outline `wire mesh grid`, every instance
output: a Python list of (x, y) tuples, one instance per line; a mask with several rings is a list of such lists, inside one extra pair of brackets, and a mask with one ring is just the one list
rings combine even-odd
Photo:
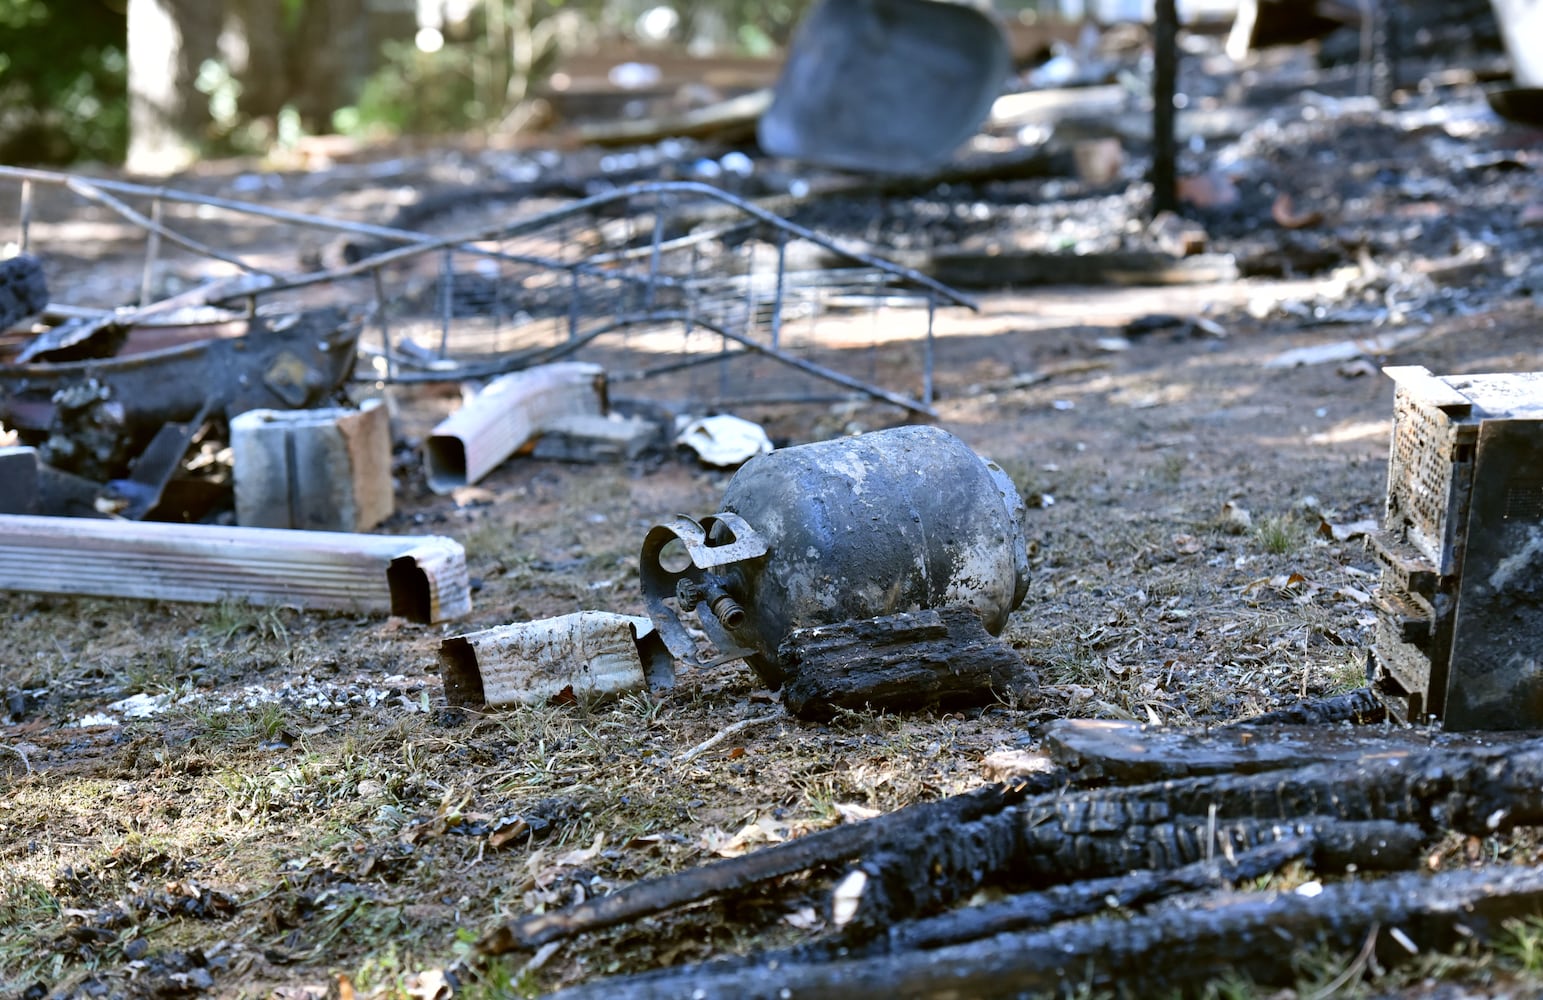
[[(27, 227), (35, 224), (34, 184), (54, 184), (144, 230), (146, 242), (140, 309), (152, 305), (153, 275), (178, 253), (249, 273), (253, 280), (209, 295), (211, 305), (271, 311), (342, 302), (354, 304), (366, 317), (358, 378), (389, 382), (449, 380), (492, 375), (562, 358), (578, 357), (604, 364), (611, 379), (645, 395), (662, 394), (720, 408), (753, 402), (814, 401), (865, 395), (930, 414), (933, 319), (938, 306), (973, 306), (967, 298), (922, 274), (850, 249), (714, 187), (688, 182), (653, 182), (553, 206), (448, 237), (362, 224), (183, 192), (0, 167), (0, 177), (20, 186), (21, 246), (31, 250)], [(376, 252), (337, 267), (295, 274), (271, 257), (247, 257), (216, 245), (220, 218), (281, 226), (280, 245), (297, 246), (299, 229), (369, 237)], [(201, 240), (187, 235), (196, 219)]]

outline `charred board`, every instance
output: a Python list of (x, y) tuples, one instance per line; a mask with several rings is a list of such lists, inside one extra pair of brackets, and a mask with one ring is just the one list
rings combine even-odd
[(497, 954), (522, 947), (532, 947), (723, 894), (754, 887), (783, 876), (861, 856), (878, 840), (905, 826), (946, 827), (966, 825), (986, 815), (999, 813), (1007, 803), (1022, 798), (1019, 794), (991, 786), (938, 802), (918, 804), (862, 823), (838, 826), (749, 854), (668, 877), (636, 883), (610, 895), (588, 900), (563, 910), (521, 918), (490, 933), (479, 945), (485, 953)]
[(877, 618), (795, 630), (779, 646), (779, 656), (786, 668), (784, 702), (796, 716), (827, 719), (841, 709), (913, 710), (941, 704), (983, 703), (994, 697), (1029, 690), (1036, 682), (1036, 677), (1010, 645), (989, 634), (972, 608), (956, 607), (895, 614)]
[[(941, 948), (1003, 933), (1033, 930), (1060, 921), (1123, 908), (1139, 908), (1182, 893), (1223, 888), (1266, 875), (1312, 855), (1312, 844), (1304, 840), (1285, 840), (1226, 859), (1201, 862), (1166, 873), (1143, 872), (1010, 896), (1006, 899), (923, 920), (905, 921), (892, 925), (885, 935), (860, 945), (839, 937), (764, 953), (713, 960), (710, 964), (688, 967), (692, 977), (705, 972), (718, 977), (735, 970), (763, 970), (817, 963), (873, 958), (910, 951)], [(618, 982), (625, 990), (680, 982), (687, 969), (671, 968), (631, 976)]]
[(1212, 774), (1255, 774), (1335, 761), (1353, 761), (1372, 754), (1416, 752), (1440, 746), (1482, 748), (1513, 742), (1502, 735), (1481, 739), (1467, 739), (1427, 728), (1390, 728), (1373, 730), (1303, 725), (1258, 725), (1230, 727), (1212, 732), (1155, 727), (1133, 722), (1101, 720), (1058, 720), (1045, 727), (1044, 740), (1052, 761), (1068, 770), (1081, 784), (1134, 784)]
[(42, 312), (48, 303), (49, 293), (40, 260), (35, 256), (25, 254), (0, 261), (0, 331), (7, 329), (21, 320)]
[(1387, 719), (1386, 704), (1369, 688), (1363, 687), (1347, 693), (1302, 701), (1290, 706), (1236, 722), (1225, 728), (1273, 725), (1326, 725), (1340, 723), (1363, 725), (1381, 722)]
[(1291, 984), (1295, 979), (1292, 955), (1315, 946), (1350, 952), (1371, 945), (1380, 961), (1391, 964), (1421, 951), (1451, 947), (1457, 940), (1491, 937), (1505, 920), (1543, 914), (1543, 872), (1533, 867), (1422, 874), (1325, 886), (1316, 896), (1296, 892), (1234, 893), (1212, 899), (1207, 906), (1165, 906), (1131, 918), (1110, 917), (1030, 932), (1006, 934), (933, 949), (916, 949), (893, 955), (822, 962), (773, 962), (690, 966), (659, 975), (602, 981), (556, 994), (568, 1000), (593, 997), (611, 1000), (647, 1000), (669, 997), (835, 1000), (870, 994), (919, 998), (1066, 996), (1079, 987), (1097, 991), (1125, 989), (1121, 995), (1153, 995), (1163, 990), (1187, 990), (1242, 970), (1257, 984)]
[(844, 826), (671, 877), (648, 881), (562, 911), (527, 917), (495, 931), (481, 946), (490, 953), (542, 944), (713, 896), (740, 892), (796, 872), (858, 860), (847, 879), (860, 872), (861, 887), (847, 933), (860, 943), (894, 921), (936, 913), (988, 886), (1030, 890), (1144, 870), (1159, 871), (1288, 840), (1310, 840), (1317, 867), (1395, 868), (1414, 864), (1421, 842), (1448, 831), (1477, 835), (1543, 823), (1543, 739), (1455, 750), (1387, 751), (1346, 762), (1333, 762), (1251, 775), (1205, 776), (1117, 788), (1024, 795), (991, 787), (953, 799), (909, 808), (865, 823)]

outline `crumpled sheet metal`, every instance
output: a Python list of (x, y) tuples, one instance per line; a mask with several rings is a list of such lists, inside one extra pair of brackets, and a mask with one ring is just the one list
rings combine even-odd
[(62, 363), (33, 363), (0, 367), (0, 422), (38, 439), (57, 429), (59, 413), (55, 400), (78, 394), (83, 386), (93, 386), (91, 393), (110, 403), (107, 433), (122, 436), (125, 454), (136, 454), (164, 424), (195, 420), (201, 415), (234, 415), (256, 408), (298, 409), (326, 402), (352, 373), (362, 321), (341, 307), (329, 307), (273, 317), (253, 317), (243, 335), (231, 338), (208, 338), (140, 354)]

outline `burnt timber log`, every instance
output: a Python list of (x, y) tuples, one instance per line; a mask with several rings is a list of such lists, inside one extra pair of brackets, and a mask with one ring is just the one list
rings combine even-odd
[[(1364, 838), (1391, 863), (1412, 827), (1430, 838), (1447, 831), (1478, 835), (1543, 823), (1543, 740), (1535, 739), (1503, 746), (1457, 750), (1391, 751), (1369, 740), (1367, 757), (1252, 775), (1206, 776), (1126, 787), (1024, 796), (995, 786), (936, 803), (910, 807), (865, 823), (835, 828), (738, 858), (634, 886), (557, 912), (526, 917), (499, 928), (483, 940), (483, 951), (494, 953), (541, 944), (721, 894), (739, 891), (795, 872), (860, 859), (879, 880), (869, 913), (891, 919), (922, 914), (970, 895), (976, 888), (1005, 880), (1031, 889), (1140, 868), (1168, 868), (1270, 840), (1299, 836)], [(928, 873), (924, 880), (902, 879), (900, 872)]]
[(1008, 803), (1022, 799), (1022, 792), (988, 786), (940, 801), (910, 806), (865, 822), (834, 827), (749, 854), (671, 876), (648, 880), (558, 911), (520, 918), (492, 931), (479, 945), (483, 953), (498, 954), (521, 947), (533, 947), (690, 903), (755, 886), (786, 875), (857, 858), (892, 831), (908, 826), (964, 826), (984, 816), (999, 813)]
[[(1136, 909), (1182, 893), (1221, 888), (1274, 873), (1289, 863), (1311, 857), (1313, 846), (1307, 839), (1289, 839), (1244, 852), (1234, 858), (1201, 862), (1168, 872), (1144, 872), (1015, 895), (1003, 900), (921, 920), (899, 922), (887, 929), (886, 935), (858, 944), (842, 936), (769, 952), (717, 959), (691, 968), (694, 975), (706, 970), (717, 976), (732, 970), (877, 957), (912, 950), (940, 948), (1006, 932), (1031, 930), (1060, 921), (1121, 908)], [(668, 968), (630, 976), (620, 982), (631, 988), (648, 981), (679, 980), (684, 969)]]
[(1241, 852), (1233, 857), (1219, 857), (1185, 865), (1170, 871), (1141, 871), (1119, 876), (1095, 879), (1018, 894), (996, 902), (968, 907), (927, 918), (895, 923), (863, 949), (864, 956), (943, 947), (978, 940), (995, 934), (1028, 930), (1109, 910), (1141, 908), (1181, 893), (1218, 889), (1275, 873), (1292, 861), (1312, 859), (1316, 843), (1310, 838), (1286, 838)]
[(1314, 867), (1324, 871), (1408, 869), (1417, 863), (1426, 837), (1416, 824), (1382, 821), (1343, 822), (1320, 816), (1288, 821), (1188, 818), (1133, 827), (1114, 836), (1063, 833), (1052, 824), (1031, 825), (1024, 815), (1011, 811), (976, 822), (949, 837), (948, 831), (928, 830), (912, 842), (888, 845), (863, 860), (858, 869), (866, 876), (857, 908), (845, 930), (855, 940), (869, 939), (895, 923), (965, 900), (985, 886), (1036, 887), (1115, 877), (1133, 871), (1164, 872), (1288, 840), (1311, 842)]
[(1126, 785), (1212, 774), (1254, 774), (1334, 761), (1353, 761), (1373, 752), (1411, 752), (1436, 748), (1455, 749), (1492, 747), (1515, 741), (1500, 733), (1473, 737), (1427, 728), (1393, 728), (1373, 730), (1306, 725), (1261, 725), (1228, 727), (1209, 733), (1191, 729), (1166, 729), (1133, 722), (1102, 720), (1056, 720), (1045, 728), (1043, 739), (1052, 761), (1083, 785), (1113, 784)]
[(1328, 885), (1316, 896), (1292, 892), (1238, 893), (1213, 898), (1204, 906), (1165, 905), (1131, 918), (1109, 917), (1030, 932), (1005, 934), (941, 948), (827, 962), (739, 964), (721, 971), (710, 964), (628, 979), (603, 980), (556, 994), (564, 999), (650, 1000), (667, 997), (836, 1000), (867, 993), (912, 998), (981, 998), (1072, 995), (1083, 989), (1149, 996), (1160, 990), (1191, 989), (1243, 969), (1257, 984), (1289, 984), (1294, 981), (1293, 955), (1314, 946), (1352, 952), (1372, 941), (1378, 960), (1390, 965), (1419, 951), (1448, 948), (1458, 940), (1490, 938), (1505, 920), (1543, 913), (1543, 869), (1504, 867), (1427, 875), (1410, 873), (1378, 880)]
[(1370, 688), (1364, 687), (1342, 694), (1299, 702), (1293, 705), (1229, 724), (1223, 729), (1269, 725), (1325, 725), (1343, 723), (1362, 725), (1381, 722), (1387, 719), (1386, 705)]
[(781, 643), (777, 653), (785, 666), (784, 701), (791, 712), (802, 717), (829, 718), (838, 710), (913, 710), (939, 705), (980, 704), (996, 696), (1025, 692), (1038, 680), (1011, 646), (987, 632), (976, 610), (964, 606), (909, 612), (795, 630)]
[(1016, 807), (1030, 828), (1055, 827), (1064, 838), (1125, 836), (1127, 831), (1184, 817), (1203, 817), (1289, 820), (1296, 817), (1325, 816), (1344, 821), (1388, 820), (1415, 824), (1432, 834), (1450, 830), (1479, 836), (1511, 827), (1543, 824), (1543, 740), (1534, 739), (1510, 744), (1451, 750), (1406, 751), (1368, 740), (1366, 755), (1356, 761), (1324, 763), (1251, 775), (1204, 776), (1118, 788), (1105, 788), (1061, 796), (1037, 796)]
[[(875, 881), (873, 922), (921, 914), (966, 898), (980, 887), (1006, 881), (1026, 888), (1145, 868), (1160, 870), (1209, 856), (1211, 851), (1253, 846), (1278, 837), (1312, 834), (1354, 838), (1351, 825), (1380, 821), (1418, 829), (1431, 837), (1448, 830), (1474, 835), (1543, 822), (1543, 740), (1501, 748), (1411, 752), (1368, 747), (1368, 757), (1251, 775), (1208, 776), (1081, 792), (1035, 796), (994, 815), (948, 830), (899, 830), (864, 857), (864, 867)], [(1372, 836), (1361, 847), (1376, 846), (1358, 862), (1366, 867), (1398, 867), (1408, 839), (1390, 829), (1387, 840)]]

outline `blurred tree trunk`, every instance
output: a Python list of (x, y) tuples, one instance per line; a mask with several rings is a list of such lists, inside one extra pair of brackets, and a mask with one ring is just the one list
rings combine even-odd
[(296, 109), (307, 132), (330, 131), (332, 112), (356, 99), (360, 84), (377, 67), (381, 30), (412, 32), (413, 18), (401, 16), (398, 4), (367, 0), (305, 0), (297, 7), (285, 0), (128, 0), (130, 123), (129, 169), (163, 174), (186, 166), (214, 134), (209, 96), (195, 87), (204, 62), (217, 59), (240, 86), (236, 107), (241, 121), (276, 118), (287, 105)]
[(304, 4), (290, 42), (288, 71), (289, 101), (298, 111), (307, 131), (330, 131), (332, 112), (355, 99), (359, 85), (374, 67), (375, 55), (371, 45), (370, 18), (366, 0), (310, 0)]
[(242, 86), (238, 106), (243, 115), (253, 118), (275, 119), (289, 98), (289, 70), (292, 59), (285, 30), (287, 20), (284, 0), (227, 0), (229, 7), (226, 47), (232, 73)]
[(128, 84), (130, 108), (130, 137), (127, 165), (132, 170), (164, 174), (188, 165), (208, 133), (211, 122), (208, 98), (194, 86), (202, 64), (219, 56), (219, 39), (223, 24), (223, 4), (214, 0), (128, 0)]

